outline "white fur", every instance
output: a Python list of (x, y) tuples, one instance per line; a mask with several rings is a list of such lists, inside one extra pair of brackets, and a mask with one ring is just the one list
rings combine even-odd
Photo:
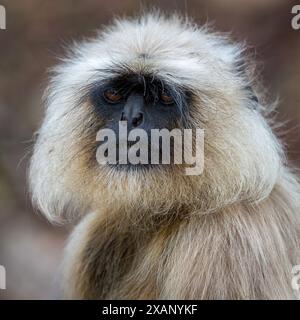
[[(173, 248), (164, 250), (171, 271), (168, 276), (157, 261), (156, 275), (172, 280), (165, 283), (157, 297), (189, 298), (248, 297), (286, 298), (291, 296), (287, 275), (292, 264), (299, 260), (299, 183), (289, 169), (280, 141), (276, 138), (262, 112), (266, 106), (252, 101), (246, 88), (254, 85), (243, 59), (243, 46), (231, 43), (226, 37), (210, 32), (206, 27), (200, 28), (177, 17), (165, 18), (156, 14), (130, 20), (119, 20), (96, 37), (74, 46), (69, 55), (62, 63), (53, 69), (54, 73), (45, 95), (46, 113), (32, 157), (29, 177), (33, 201), (50, 221), (62, 222), (66, 217), (82, 215), (89, 211), (95, 212), (75, 232), (69, 247), (66, 279), (86, 279), (77, 285), (79, 292), (72, 284), (69, 295), (79, 297), (93, 296), (95, 292), (88, 287), (94, 280), (86, 281), (91, 274), (79, 275), (78, 263), (84, 263), (85, 244), (95, 241), (95, 248), (105, 247), (105, 242), (94, 237), (96, 225), (105, 230), (106, 214), (113, 233), (108, 236), (104, 231), (108, 243), (123, 227), (144, 225), (153, 217), (168, 215), (172, 218), (176, 216), (182, 207), (189, 208), (189, 216), (196, 222), (182, 226), (172, 239), (178, 241), (178, 250)], [(134, 73), (150, 73), (158, 75), (168, 82), (191, 89), (194, 93), (189, 112), (189, 127), (205, 129), (204, 172), (201, 176), (185, 176), (172, 169), (163, 171), (158, 169), (146, 174), (142, 172), (128, 174), (103, 166), (91, 167), (92, 148), (96, 141), (95, 124), (96, 119), (89, 102), (80, 100), (94, 82), (114, 76), (117, 66), (124, 66)], [(235, 258), (233, 270), (248, 269), (244, 276), (241, 272), (236, 282), (228, 276), (229, 283), (210, 291), (210, 277), (217, 272), (224, 276), (225, 259)], [(137, 257), (137, 269), (141, 277), (138, 282), (155, 269), (148, 265), (149, 260)], [(203, 268), (197, 275), (195, 267), (199, 261), (193, 262), (198, 253), (203, 253), (203, 263), (211, 272), (209, 276)], [(128, 284), (125, 279), (124, 290), (109, 292), (108, 297), (135, 297), (125, 290)], [(218, 247), (222, 243), (226, 250), (232, 250), (231, 254), (218, 256)], [(266, 279), (268, 261), (275, 264), (270, 279)], [(253, 286), (253, 270), (257, 271), (259, 294)], [(149, 242), (150, 253), (156, 253), (156, 241), (155, 232), (153, 242)], [(245, 73), (236, 67), (244, 63)], [(280, 254), (274, 254), (273, 249), (278, 247)], [(227, 240), (232, 242), (232, 247), (226, 247)], [(235, 242), (235, 233), (241, 241)], [(184, 262), (190, 257), (194, 258), (188, 263)], [(200, 238), (196, 243), (191, 237)], [(272, 290), (272, 280), (276, 284)], [(243, 258), (242, 253), (249, 255)]]

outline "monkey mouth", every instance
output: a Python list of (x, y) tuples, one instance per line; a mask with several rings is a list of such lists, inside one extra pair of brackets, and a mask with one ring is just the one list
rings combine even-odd
[[(155, 156), (151, 150), (151, 144), (146, 145), (143, 150), (147, 152), (142, 155), (141, 149), (134, 149), (134, 143), (128, 142), (126, 151), (125, 155), (120, 151), (121, 147), (117, 144), (116, 151), (112, 162), (108, 161), (106, 165), (112, 168), (123, 171), (131, 171), (146, 170), (161, 169), (175, 164), (174, 161), (174, 154), (171, 149), (171, 151), (169, 154), (169, 161), (164, 161), (163, 150), (161, 147), (157, 148)], [(104, 156), (109, 158), (109, 151), (105, 149)], [(129, 159), (133, 152), (135, 156), (135, 160)]]
[[(127, 132), (120, 134), (118, 138), (112, 129), (105, 129), (97, 133), (97, 146), (96, 157), (98, 164), (107, 166), (114, 169), (128, 172), (145, 170), (166, 169), (177, 167), (185, 168), (188, 175), (194, 174), (198, 175), (202, 173), (202, 153), (203, 130), (196, 129), (195, 143), (193, 144), (193, 135), (190, 129), (184, 130), (170, 131), (166, 129), (161, 131), (151, 132), (150, 139), (148, 133), (144, 131), (130, 131), (131, 137), (127, 136)], [(189, 169), (184, 167), (188, 165)], [(194, 146), (195, 152), (192, 151)]]
[(190, 163), (195, 166), (195, 171), (191, 168), (186, 170), (186, 174), (201, 174), (203, 169), (202, 160), (204, 135), (202, 128), (186, 129), (175, 128), (171, 129), (165, 128), (153, 128), (149, 129), (141, 128), (132, 128), (128, 132), (127, 121), (118, 121), (118, 128), (113, 129), (109, 128), (103, 128), (98, 131), (96, 137), (98, 144), (96, 155), (98, 164), (105, 165), (122, 170), (130, 171), (145, 170), (164, 167), (164, 168), (177, 166), (179, 165), (183, 167)]
[(129, 164), (107, 164), (108, 167), (117, 171), (124, 172), (132, 173), (135, 172), (146, 172), (163, 168), (163, 166), (168, 166), (166, 165), (158, 164), (152, 165), (154, 164), (140, 164), (142, 163), (137, 164), (133, 164), (127, 163)]

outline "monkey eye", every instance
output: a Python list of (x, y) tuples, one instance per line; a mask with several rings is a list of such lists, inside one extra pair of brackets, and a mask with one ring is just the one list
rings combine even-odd
[(174, 103), (174, 99), (173, 98), (168, 92), (164, 91), (161, 94), (160, 99), (162, 102), (162, 103), (167, 105), (172, 104)]
[(107, 102), (114, 104), (119, 102), (123, 99), (123, 95), (121, 93), (114, 89), (108, 89), (104, 91), (104, 97)]

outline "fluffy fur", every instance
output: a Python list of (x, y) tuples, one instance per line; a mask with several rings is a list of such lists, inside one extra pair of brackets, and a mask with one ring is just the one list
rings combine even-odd
[[(46, 95), (46, 113), (33, 154), (29, 175), (33, 201), (50, 221), (61, 222), (72, 217), (84, 216), (74, 231), (66, 251), (64, 288), (66, 298), (199, 299), (286, 299), (295, 297), (290, 283), (292, 266), (300, 263), (300, 251), (299, 184), (287, 166), (282, 146), (272, 132), (263, 114), (264, 106), (256, 100), (250, 73), (243, 56), (243, 48), (216, 34), (175, 17), (166, 18), (153, 14), (138, 19), (117, 21), (94, 39), (75, 45), (67, 58), (56, 68)], [(205, 128), (204, 173), (199, 176), (185, 176), (179, 167), (159, 168), (148, 171), (118, 171), (113, 168), (99, 165), (96, 161), (96, 132), (104, 125), (95, 113), (87, 95), (91, 87), (99, 81), (127, 72), (158, 75), (169, 83), (188, 88), (192, 93), (187, 122), (189, 128)]]

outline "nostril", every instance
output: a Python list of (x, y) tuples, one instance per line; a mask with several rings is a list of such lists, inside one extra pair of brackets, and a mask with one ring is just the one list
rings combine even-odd
[(132, 124), (134, 127), (138, 127), (143, 121), (143, 115), (140, 111), (140, 113), (132, 119)]
[(127, 121), (127, 117), (125, 116), (124, 112), (122, 112), (121, 117), (121, 121)]

